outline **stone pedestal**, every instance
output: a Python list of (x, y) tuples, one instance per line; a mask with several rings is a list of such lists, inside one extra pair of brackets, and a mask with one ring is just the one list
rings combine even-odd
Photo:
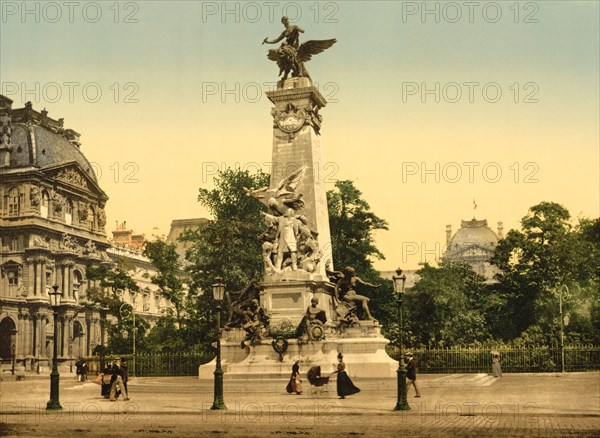
[[(380, 326), (370, 321), (362, 321), (359, 325), (341, 332), (335, 323), (327, 326), (327, 333), (324, 340), (316, 342), (293, 339), (288, 340), (288, 346), (281, 360), (271, 343), (273, 339), (265, 339), (253, 346), (241, 347), (241, 343), (245, 338), (245, 333), (242, 329), (224, 330), (221, 345), (222, 366), (225, 379), (281, 379), (289, 377), (293, 363), (299, 359), (301, 363), (301, 373), (305, 374), (311, 366), (321, 366), (322, 376), (331, 375), (336, 370), (338, 353), (342, 353), (347, 367), (346, 371), (352, 377), (368, 378), (395, 377), (398, 364), (385, 353), (385, 346), (390, 342), (380, 334)], [(215, 368), (215, 360), (199, 367), (199, 379), (212, 379)]]
[(290, 271), (280, 274), (283, 278), (268, 277), (258, 286), (261, 290), (261, 305), (271, 314), (271, 327), (291, 326), (297, 327), (310, 305), (310, 301), (314, 297), (319, 298), (319, 307), (326, 312), (327, 318), (330, 322), (335, 314), (332, 299), (334, 285), (330, 282), (310, 279), (310, 275), (301, 271)]

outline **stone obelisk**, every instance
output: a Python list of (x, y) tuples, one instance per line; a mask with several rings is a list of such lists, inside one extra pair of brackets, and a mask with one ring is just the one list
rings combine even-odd
[(301, 194), (304, 202), (303, 215), (307, 217), (310, 228), (316, 233), (321, 253), (321, 261), (316, 272), (310, 277), (314, 279), (325, 279), (325, 263), (333, 263), (326, 193), (323, 178), (323, 164), (320, 139), (321, 117), (318, 111), (328, 103), (316, 87), (312, 86), (310, 78), (302, 77), (280, 81), (276, 90), (267, 92), (267, 96), (274, 105), (271, 113), (273, 117), (273, 134), (271, 188), (302, 167), (306, 168), (297, 188), (297, 192)]
[[(274, 105), (271, 112), (273, 120), (272, 167), (270, 190), (274, 193), (282, 182), (300, 170), (301, 175), (294, 192), (301, 197), (304, 206), (294, 212), (298, 216), (302, 216), (304, 223), (318, 243), (318, 262), (311, 271), (302, 268), (292, 269), (289, 265), (278, 272), (267, 272), (261, 286), (261, 304), (271, 313), (272, 323), (276, 325), (287, 322), (296, 326), (300, 321), (313, 296), (318, 297), (330, 316), (333, 310), (328, 305), (331, 301), (332, 285), (325, 274), (325, 266), (332, 263), (330, 231), (325, 187), (320, 170), (323, 166), (320, 139), (321, 116), (318, 111), (326, 105), (326, 100), (307, 77), (293, 77), (279, 82), (276, 90), (267, 92), (267, 96)], [(300, 247), (298, 253), (302, 253)]]

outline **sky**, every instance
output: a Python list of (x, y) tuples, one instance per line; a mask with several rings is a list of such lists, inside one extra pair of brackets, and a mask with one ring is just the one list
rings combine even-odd
[(328, 189), (338, 180), (353, 180), (375, 213), (389, 223), (389, 230), (376, 232), (377, 245), (387, 258), (374, 264), (380, 270), (412, 269), (443, 254), (446, 224), (456, 231), (462, 220), (486, 219), (493, 230), (503, 220), (505, 232), (516, 227), (529, 208), (543, 201), (559, 202), (575, 217), (596, 217), (600, 214), (599, 3), (595, 1), (480, 2), (344, 1), (270, 2), (122, 1), (26, 2), (1, 0), (0, 5), (0, 93), (12, 99), (14, 109), (31, 100), (35, 110), (48, 109), (50, 118), (65, 118), (65, 127), (81, 133), (82, 151), (93, 164), (101, 186), (110, 198), (106, 206), (109, 235), (117, 221), (146, 236), (167, 234), (172, 220), (207, 216), (208, 212), (196, 202), (199, 187), (211, 188), (215, 169), (231, 167), (269, 171), (272, 136), (271, 104), (263, 93), (276, 86), (278, 67), (265, 57), (270, 46), (260, 44), (265, 37), (274, 38), (284, 29), (279, 19), (284, 15), (305, 30), (300, 41), (336, 38), (338, 43), (306, 64), (312, 79), (329, 103), (323, 110), (321, 174)]

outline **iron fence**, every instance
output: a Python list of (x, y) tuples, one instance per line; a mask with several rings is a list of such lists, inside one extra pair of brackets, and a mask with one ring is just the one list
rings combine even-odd
[(131, 354), (123, 355), (108, 355), (103, 358), (99, 356), (89, 357), (85, 358), (89, 368), (89, 373), (95, 373), (101, 370), (101, 363), (108, 365), (123, 358), (128, 362), (130, 376), (134, 373), (138, 377), (175, 376), (197, 376), (199, 366), (209, 362), (214, 358), (214, 354), (195, 354), (181, 353), (179, 354), (136, 354), (135, 361), (135, 370), (133, 370), (133, 357)]
[[(491, 350), (497, 350), (500, 354), (500, 359), (503, 372), (519, 373), (532, 372), (561, 372), (561, 351), (559, 347), (540, 346), (528, 348), (522, 347), (496, 348), (458, 348), (436, 349), (411, 349), (417, 361), (420, 373), (436, 373), (440, 374), (463, 373), (488, 373), (491, 369)], [(600, 346), (586, 345), (564, 346), (564, 370), (568, 372), (600, 370)], [(388, 345), (387, 351), (390, 356), (398, 361), (399, 353), (397, 347)]]

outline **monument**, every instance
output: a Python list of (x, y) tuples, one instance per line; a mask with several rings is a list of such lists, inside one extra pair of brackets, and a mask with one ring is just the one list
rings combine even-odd
[[(291, 365), (298, 359), (303, 367), (320, 366), (324, 374), (333, 372), (338, 354), (343, 353), (351, 375), (362, 377), (395, 377), (397, 365), (384, 351), (388, 341), (381, 335), (379, 323), (371, 317), (367, 297), (356, 292), (355, 287), (379, 287), (362, 281), (350, 266), (342, 272), (333, 270), (326, 192), (319, 170), (322, 163), (320, 135), (322, 118), (319, 112), (328, 103), (313, 84), (305, 65), (314, 56), (333, 46), (335, 39), (300, 42), (300, 34), (305, 31), (282, 17), (284, 29), (279, 37), (271, 41), (265, 37), (263, 44), (281, 44), (278, 49), (268, 50), (268, 59), (276, 62), (282, 77), (275, 90), (265, 93), (272, 103), (272, 171), (269, 187), (246, 189), (248, 196), (256, 197), (265, 205), (264, 218), (266, 230), (261, 236), (265, 275), (260, 281), (254, 281), (242, 291), (228, 293), (230, 308), (229, 320), (222, 333), (221, 356), (225, 378), (276, 378), (288, 376)], [(200, 366), (200, 378), (212, 378), (213, 363)]]

